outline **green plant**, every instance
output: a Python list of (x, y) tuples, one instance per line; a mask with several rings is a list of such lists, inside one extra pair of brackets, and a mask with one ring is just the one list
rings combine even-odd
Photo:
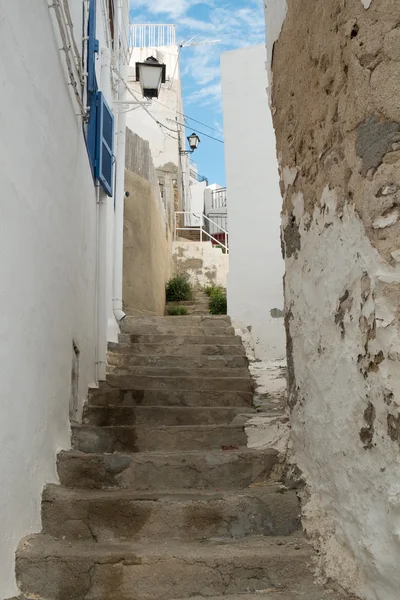
[(227, 315), (227, 300), (226, 291), (219, 287), (215, 287), (210, 296), (209, 307), (209, 312), (214, 315)]
[(173, 316), (183, 316), (188, 314), (188, 310), (186, 307), (177, 305), (178, 306), (172, 306), (167, 309), (168, 315)]
[(222, 288), (220, 286), (212, 285), (210, 286), (206, 286), (204, 289), (204, 293), (209, 297), (210, 297), (215, 293), (219, 293), (217, 292), (222, 291)]
[(178, 274), (169, 280), (166, 286), (166, 297), (167, 301), (173, 301), (178, 302), (191, 300), (193, 295), (193, 290), (188, 275), (184, 274)]

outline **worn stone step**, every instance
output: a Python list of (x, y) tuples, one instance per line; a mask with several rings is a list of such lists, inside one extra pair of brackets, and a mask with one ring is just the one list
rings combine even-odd
[(178, 327), (173, 323), (169, 325), (165, 324), (156, 325), (158, 324), (149, 325), (135, 324), (131, 323), (128, 327), (125, 323), (121, 328), (123, 334), (138, 335), (136, 336), (147, 335), (179, 335), (188, 337), (191, 336), (195, 337), (234, 336), (235, 332), (234, 328), (224, 323), (223, 326), (218, 322), (218, 326), (194, 326)]
[(126, 343), (108, 343), (109, 351), (120, 354), (141, 355), (155, 355), (182, 356), (187, 357), (198, 356), (217, 356), (230, 357), (245, 356), (245, 350), (243, 345), (233, 344), (235, 345), (201, 344), (194, 344), (190, 343), (177, 345), (158, 343), (131, 343), (129, 338)]
[(277, 451), (271, 449), (260, 451), (247, 449), (238, 451), (176, 452), (125, 454), (86, 454), (74, 451), (61, 452), (58, 457), (58, 471), (61, 484), (70, 487), (96, 489), (117, 487), (134, 489), (138, 491), (150, 490), (193, 489), (236, 490), (255, 484), (268, 482), (272, 471), (279, 459)]
[(107, 361), (109, 365), (120, 367), (149, 367), (160, 368), (201, 369), (201, 373), (205, 369), (227, 369), (229, 374), (234, 375), (236, 369), (247, 369), (248, 365), (248, 360), (246, 356), (210, 356), (160, 355), (140, 355), (125, 353), (109, 352)]
[(240, 346), (243, 344), (240, 336), (230, 335), (185, 335), (184, 331), (182, 332), (176, 330), (175, 333), (167, 334), (129, 334), (123, 333), (119, 335), (119, 343), (151, 344), (178, 345), (196, 344), (207, 345)]
[(97, 426), (116, 426), (149, 425), (154, 424), (167, 426), (188, 425), (206, 425), (229, 424), (239, 415), (245, 413), (251, 417), (254, 412), (250, 407), (245, 409), (241, 407), (182, 407), (148, 406), (133, 407), (129, 406), (112, 406), (104, 407), (93, 405), (86, 405), (84, 412), (83, 423)]
[[(267, 588), (254, 593), (247, 592), (233, 595), (229, 594), (221, 596), (215, 596), (207, 597), (207, 600), (358, 600), (360, 599), (349, 595), (343, 591), (339, 591), (339, 586), (335, 586), (336, 589), (332, 589), (333, 584), (329, 582), (329, 588), (316, 583), (310, 568), (303, 573), (303, 577), (295, 582), (291, 582), (291, 585), (276, 588)], [(203, 596), (192, 596), (190, 600), (205, 600)]]
[(127, 390), (123, 389), (102, 387), (89, 389), (89, 405), (104, 406), (167, 406), (197, 407), (199, 406), (208, 407), (242, 407), (246, 408), (252, 405), (253, 397), (252, 392), (224, 391), (191, 391), (169, 390), (165, 391), (161, 390)]
[(248, 367), (227, 368), (225, 367), (205, 367), (207, 366), (188, 368), (177, 367), (143, 366), (138, 366), (132, 365), (122, 359), (119, 365), (114, 365), (108, 364), (107, 369), (107, 374), (122, 376), (155, 377), (185, 377), (217, 378), (238, 378), (242, 377), (250, 379), (250, 373)]
[(79, 451), (89, 453), (97, 453), (163, 451), (201, 450), (220, 449), (224, 447), (246, 447), (247, 437), (243, 425), (208, 425), (162, 426), (152, 429), (142, 426), (111, 426), (101, 427), (89, 425), (73, 425), (72, 430), (72, 447)]
[(43, 535), (27, 538), (20, 546), (17, 553), (16, 573), (22, 593), (29, 597), (37, 596), (53, 600), (143, 600), (165, 600), (169, 598), (189, 598), (195, 595), (204, 596), (234, 594), (274, 588), (278, 590), (292, 586), (294, 590), (308, 572), (307, 567), (311, 554), (310, 549), (301, 535), (295, 534), (289, 538), (279, 538), (252, 537), (242, 540), (221, 540), (198, 542), (171, 541), (163, 543), (126, 543), (62, 542)]
[(181, 315), (183, 316), (128, 316), (120, 323), (123, 331), (133, 325), (164, 325), (178, 327), (226, 327), (231, 325), (231, 318), (226, 315), (212, 315), (208, 314), (203, 316)]
[(42, 512), (43, 532), (58, 539), (77, 540), (113, 541), (155, 539), (195, 540), (216, 537), (242, 538), (250, 535), (287, 536), (300, 529), (299, 506), (296, 494), (276, 485), (244, 490), (234, 493), (175, 491), (167, 493), (141, 493), (129, 490), (77, 490), (51, 485), (44, 490)]
[(107, 374), (106, 385), (110, 387), (125, 389), (174, 390), (215, 391), (219, 390), (228, 391), (238, 391), (251, 392), (253, 387), (250, 376), (230, 377), (173, 376), (152, 376), (121, 374), (112, 373)]

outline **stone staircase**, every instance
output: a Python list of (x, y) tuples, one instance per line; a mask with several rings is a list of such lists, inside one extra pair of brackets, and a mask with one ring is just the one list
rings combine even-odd
[(119, 344), (110, 345), (108, 381), (98, 389), (91, 389), (82, 424), (72, 426), (72, 450), (61, 453), (58, 458), (59, 485), (48, 485), (43, 496), (43, 532), (23, 540), (17, 554), (16, 570), (22, 597), (49, 600), (163, 600), (223, 597), (229, 600), (255, 599), (276, 600), (341, 600), (344, 595), (315, 586), (310, 568), (311, 552), (300, 531), (297, 495), (274, 480), (274, 470), (279, 460), (276, 450), (251, 450), (246, 447), (245, 422), (252, 413), (252, 385), (241, 340), (235, 336), (228, 317), (193, 316), (126, 318)]
[(168, 314), (168, 308), (176, 306), (184, 306), (187, 310), (188, 315), (192, 315), (203, 316), (209, 314), (209, 306), (210, 298), (206, 295), (204, 291), (200, 289), (194, 289), (193, 300), (186, 301), (172, 302), (168, 302), (166, 306), (166, 314)]

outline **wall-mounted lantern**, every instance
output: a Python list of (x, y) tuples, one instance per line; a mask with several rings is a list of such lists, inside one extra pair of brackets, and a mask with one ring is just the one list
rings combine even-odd
[(149, 57), (143, 62), (136, 62), (136, 81), (139, 81), (141, 86), (142, 94), (145, 98), (158, 98), (161, 88), (161, 84), (166, 82), (166, 65), (161, 63), (154, 57)]
[(191, 154), (192, 153), (197, 149), (200, 142), (201, 141), (199, 137), (196, 133), (192, 133), (187, 139), (188, 139), (190, 150), (188, 151), (182, 151), (179, 153), (183, 155), (187, 154)]

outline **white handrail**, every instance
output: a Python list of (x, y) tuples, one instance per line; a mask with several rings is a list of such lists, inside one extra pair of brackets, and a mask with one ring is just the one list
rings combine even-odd
[[(200, 242), (202, 242), (204, 233), (211, 240), (216, 244), (223, 248), (229, 254), (228, 237), (228, 231), (221, 227), (221, 226), (205, 215), (201, 213), (196, 213), (189, 211), (176, 211), (174, 217), (174, 241), (178, 240), (177, 239), (177, 231), (199, 231), (200, 235)], [(192, 216), (196, 218), (205, 219), (224, 234), (224, 238), (225, 244), (216, 238), (204, 229), (202, 225), (197, 226), (181, 227), (177, 227), (177, 215), (188, 215)]]

